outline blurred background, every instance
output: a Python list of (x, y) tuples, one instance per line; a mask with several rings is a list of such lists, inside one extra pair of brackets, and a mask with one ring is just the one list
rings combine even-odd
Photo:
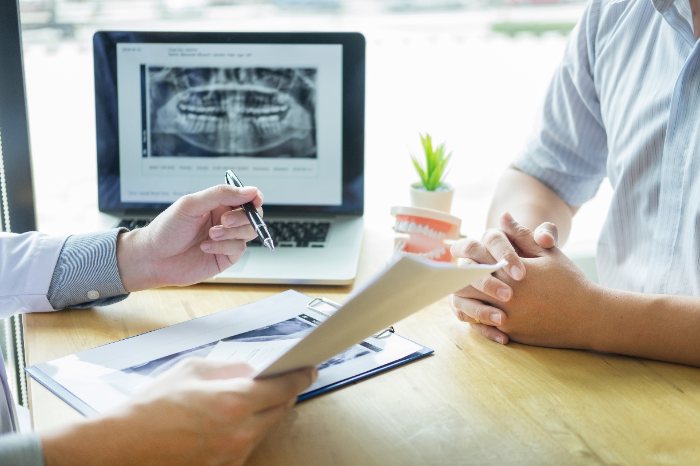
[[(454, 153), (446, 181), (456, 187), (452, 213), (462, 218), (463, 235), (481, 237), (489, 202), (500, 173), (523, 148), (538, 117), (541, 102), (551, 76), (560, 61), (569, 34), (585, 6), (585, 1), (543, 0), (68, 0), (20, 0), (26, 82), (38, 228), (47, 233), (80, 233), (110, 226), (97, 209), (94, 96), (91, 39), (96, 30), (305, 31), (359, 31), (367, 38), (366, 129), (365, 141), (366, 191), (382, 196), (366, 200), (367, 228), (392, 228), (391, 206), (409, 204), (409, 185), (417, 179), (409, 155), (420, 151), (419, 134), (427, 132)], [(595, 278), (594, 248), (610, 196), (610, 189), (606, 182), (595, 198), (578, 212), (566, 251), (591, 277)], [(7, 336), (18, 320), (4, 322)]]
[[(457, 188), (453, 213), (463, 219), (463, 234), (480, 237), (490, 197), (500, 173), (522, 149), (536, 121), (547, 84), (562, 55), (568, 35), (586, 5), (583, 1), (527, 0), (20, 0), (22, 17), (29, 115), (40, 230), (65, 233), (67, 222), (74, 232), (93, 229), (97, 219), (96, 178), (91, 36), (99, 29), (235, 31), (360, 31), (367, 39), (366, 183), (375, 192), (385, 192), (385, 198), (368, 200), (367, 217), (390, 224), (389, 208), (394, 205), (408, 205), (408, 185), (417, 180), (409, 157), (420, 150), (419, 132), (428, 132), (455, 154), (446, 180)], [(594, 201), (580, 210), (567, 250), (584, 261), (592, 255), (609, 197), (609, 188), (605, 184)], [(405, 179), (406, 190), (380, 190), (384, 182)]]

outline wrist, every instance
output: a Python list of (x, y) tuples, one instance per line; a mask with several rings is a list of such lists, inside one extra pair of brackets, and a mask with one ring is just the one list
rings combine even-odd
[(572, 329), (575, 333), (576, 348), (593, 351), (605, 351), (606, 343), (609, 336), (608, 308), (606, 302), (608, 299), (608, 293), (606, 289), (594, 282), (587, 282), (581, 295), (572, 297), (580, 308), (574, 314), (580, 316), (586, 316), (585, 320), (580, 320), (578, 325)]
[(121, 279), (125, 290), (131, 292), (157, 287), (158, 283), (157, 279), (151, 270), (143, 230), (137, 229), (119, 234), (117, 241), (117, 247), (116, 251), (118, 268)]
[(56, 466), (80, 464), (85, 466), (119, 464), (121, 459), (115, 451), (115, 443), (116, 437), (114, 429), (107, 418), (97, 418), (83, 421), (46, 432), (40, 435), (45, 466)]
[(587, 313), (589, 316), (584, 334), (585, 340), (582, 346), (583, 349), (601, 352), (610, 352), (612, 347), (612, 343), (616, 337), (617, 333), (614, 323), (612, 309), (614, 304), (615, 296), (612, 290), (607, 289), (595, 283), (591, 283), (589, 295), (590, 299), (584, 304), (588, 307)]

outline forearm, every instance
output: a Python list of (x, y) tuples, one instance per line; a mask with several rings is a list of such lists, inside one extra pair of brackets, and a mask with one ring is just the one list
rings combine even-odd
[(634, 293), (605, 289), (602, 294), (601, 306), (594, 312), (598, 321), (597, 334), (592, 337), (594, 349), (601, 351), (700, 366), (700, 298), (691, 297)]
[(558, 244), (563, 246), (570, 233), (572, 219), (577, 208), (568, 205), (555, 193), (535, 178), (514, 168), (508, 168), (503, 174), (500, 179), (488, 213), (487, 222), (487, 227), (495, 227), (499, 225), (499, 219), (504, 212), (509, 212), (522, 225), (534, 230), (537, 226), (544, 222), (553, 222), (558, 228)]
[(81, 420), (75, 423), (43, 432), (41, 436), (45, 466), (81, 465), (86, 466), (105, 466), (131, 464), (168, 464), (169, 454), (175, 447), (164, 445), (153, 445), (151, 435), (154, 434), (143, 425), (137, 425), (124, 415), (127, 411), (119, 411), (105, 417), (95, 417)]
[(119, 235), (117, 242), (117, 260), (120, 277), (121, 277), (124, 287), (128, 292), (132, 292), (162, 286), (151, 269), (151, 260), (144, 252), (144, 229), (137, 229)]

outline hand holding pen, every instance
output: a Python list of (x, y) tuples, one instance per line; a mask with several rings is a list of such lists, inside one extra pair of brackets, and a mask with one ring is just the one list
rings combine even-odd
[[(250, 222), (264, 246), (265, 246), (272, 251), (275, 249), (273, 240), (270, 235), (266, 225), (258, 213), (252, 202), (249, 202), (242, 205), (244, 211)], [(243, 184), (233, 171), (229, 169), (225, 174), (226, 183), (243, 189)]]

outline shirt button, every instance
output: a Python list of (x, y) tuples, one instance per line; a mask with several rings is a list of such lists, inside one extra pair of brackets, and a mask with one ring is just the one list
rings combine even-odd
[(100, 297), (100, 293), (99, 292), (95, 290), (92, 290), (87, 293), (87, 295), (88, 299), (93, 300), (95, 300), (99, 298)]

